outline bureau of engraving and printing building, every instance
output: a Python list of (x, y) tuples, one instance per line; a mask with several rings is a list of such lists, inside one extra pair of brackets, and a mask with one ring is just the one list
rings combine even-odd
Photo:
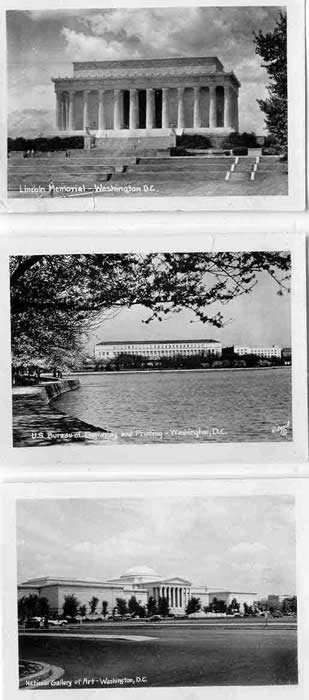
[(56, 126), (59, 131), (71, 134), (84, 133), (88, 130), (97, 134), (96, 146), (105, 146), (107, 138), (122, 137), (157, 138), (173, 145), (176, 136), (170, 132), (173, 127), (179, 133), (194, 133), (225, 136), (232, 131), (239, 131), (239, 112), (238, 101), (240, 84), (234, 73), (225, 71), (222, 62), (216, 57), (194, 57), (190, 58), (171, 58), (136, 60), (73, 62), (73, 77), (53, 77), (56, 96)]
[(199, 598), (202, 606), (208, 606), (214, 599), (223, 600), (228, 606), (235, 597), (242, 608), (244, 603), (251, 605), (257, 597), (257, 593), (238, 591), (230, 591), (223, 588), (209, 588), (204, 585), (195, 585), (187, 578), (182, 576), (164, 577), (147, 566), (137, 566), (127, 570), (118, 577), (105, 581), (74, 579), (58, 577), (45, 577), (28, 580), (18, 586), (18, 599), (32, 594), (47, 598), (52, 612), (61, 614), (65, 596), (74, 594), (78, 600), (80, 605), (85, 605), (89, 612), (89, 602), (94, 595), (99, 600), (97, 609), (101, 610), (103, 601), (108, 602), (108, 610), (111, 614), (116, 604), (116, 598), (122, 598), (128, 601), (133, 595), (141, 605), (146, 606), (149, 598), (153, 597), (157, 602), (160, 597), (167, 598), (171, 613), (184, 613), (187, 604), (191, 597)]
[(218, 341), (207, 339), (202, 339), (198, 340), (182, 340), (150, 341), (129, 341), (101, 342), (95, 345), (95, 360), (100, 361), (109, 361), (114, 359), (121, 354), (144, 357), (150, 360), (157, 360), (168, 357), (170, 358), (179, 356), (190, 357), (198, 355), (207, 357), (209, 355), (221, 357), (222, 351), (222, 344)]

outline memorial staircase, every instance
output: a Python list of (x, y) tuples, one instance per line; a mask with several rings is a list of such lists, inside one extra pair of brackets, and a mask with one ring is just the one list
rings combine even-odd
[[(88, 151), (75, 149), (71, 151), (70, 157), (66, 157), (65, 152), (58, 152), (50, 154), (37, 154), (33, 157), (24, 158), (22, 153), (12, 153), (8, 161), (8, 193), (27, 194), (27, 188), (40, 188), (48, 192), (51, 183), (57, 187), (68, 189), (63, 194), (74, 194), (74, 188), (82, 188), (77, 194), (92, 192), (99, 184), (110, 181), (124, 184), (142, 182), (176, 181), (191, 182), (217, 181), (235, 183), (242, 181), (254, 182), (268, 177), (274, 172), (287, 173), (287, 163), (281, 162), (278, 156), (231, 156), (202, 154), (183, 156), (173, 156), (164, 152), (148, 150), (141, 156), (123, 153), (115, 155), (102, 153), (98, 148)], [(32, 193), (40, 196), (40, 191)]]

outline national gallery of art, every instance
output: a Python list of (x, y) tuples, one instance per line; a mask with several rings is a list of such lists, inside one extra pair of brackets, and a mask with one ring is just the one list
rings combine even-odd
[(150, 596), (158, 601), (160, 596), (168, 599), (170, 611), (175, 614), (184, 612), (187, 604), (191, 597), (196, 597), (200, 599), (202, 607), (210, 604), (214, 598), (225, 601), (228, 606), (234, 597), (238, 600), (241, 609), (244, 603), (251, 605), (257, 598), (257, 592), (232, 591), (216, 588), (209, 588), (204, 585), (193, 585), (190, 580), (181, 576), (163, 577), (147, 566), (136, 566), (126, 571), (119, 577), (105, 581), (72, 579), (59, 577), (46, 577), (28, 580), (18, 586), (18, 599), (32, 594), (47, 598), (52, 612), (61, 614), (65, 596), (74, 594), (81, 605), (85, 605), (89, 611), (89, 602), (93, 596), (99, 599), (97, 611), (101, 611), (103, 600), (108, 602), (108, 613), (111, 614), (116, 604), (116, 598), (122, 598), (128, 601), (133, 595), (141, 605), (145, 606)]
[(175, 144), (175, 133), (202, 134), (222, 138), (232, 131), (239, 131), (239, 117), (238, 102), (240, 83), (233, 72), (226, 72), (218, 57), (196, 57), (190, 58), (149, 59), (145, 60), (73, 62), (73, 76), (53, 78), (56, 95), (56, 129), (64, 134), (95, 134), (96, 145), (104, 147), (108, 138), (121, 138), (156, 139), (156, 147), (160, 147), (160, 141)]

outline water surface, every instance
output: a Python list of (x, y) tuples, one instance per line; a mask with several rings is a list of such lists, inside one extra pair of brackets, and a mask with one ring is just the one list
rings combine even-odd
[(202, 441), (239, 442), (292, 440), (291, 373), (291, 368), (281, 367), (272, 369), (150, 372), (118, 373), (96, 373), (80, 376), (81, 387), (76, 391), (65, 393), (55, 403), (55, 407), (82, 420), (113, 431), (121, 443), (173, 443)]

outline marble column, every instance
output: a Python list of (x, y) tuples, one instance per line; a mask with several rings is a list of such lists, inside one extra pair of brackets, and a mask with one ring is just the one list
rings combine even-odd
[(178, 607), (178, 587), (175, 587), (175, 607)]
[(74, 129), (74, 91), (70, 91), (69, 94), (68, 118), (68, 127), (69, 131), (73, 131)]
[(201, 126), (200, 104), (200, 88), (198, 87), (194, 87), (194, 104), (193, 123), (193, 127), (196, 128), (200, 128)]
[(138, 112), (137, 107), (137, 90), (135, 89), (130, 89), (130, 98), (129, 119), (129, 129), (136, 129), (138, 128), (137, 123), (137, 116)]
[(62, 97), (61, 93), (57, 92), (56, 95), (56, 125), (57, 129), (62, 130), (62, 110), (61, 97)]
[(179, 129), (183, 129), (184, 127), (184, 88), (178, 88), (178, 109), (177, 124), (177, 128)]
[(174, 607), (174, 588), (172, 587), (170, 588), (171, 602), (171, 607)]
[(217, 126), (217, 113), (216, 92), (216, 87), (214, 86), (210, 86), (209, 91), (209, 127), (212, 128), (216, 128)]
[(62, 93), (61, 102), (61, 116), (62, 130), (66, 130), (66, 97), (65, 93)]
[(232, 128), (232, 97), (231, 90), (230, 86), (225, 85), (224, 88), (224, 128)]
[(88, 101), (89, 93), (88, 91), (84, 91), (83, 96), (83, 128), (84, 130), (90, 125), (88, 124), (89, 118), (89, 106)]
[(120, 96), (121, 92), (119, 89), (115, 89), (114, 92), (114, 124), (113, 126), (114, 130), (120, 130), (121, 128), (121, 111)]
[(98, 102), (98, 130), (102, 130), (106, 129), (106, 116), (104, 98), (104, 90), (100, 90), (98, 94), (99, 101)]
[(162, 88), (162, 128), (164, 129), (168, 129), (169, 127), (169, 123), (168, 102), (168, 88)]
[(182, 608), (183, 601), (182, 600), (182, 588), (179, 588), (179, 607)]
[(154, 119), (154, 91), (151, 87), (146, 90), (146, 128), (149, 129), (153, 129)]
[(233, 127), (236, 132), (239, 132), (239, 94), (235, 92), (234, 95), (234, 120)]

